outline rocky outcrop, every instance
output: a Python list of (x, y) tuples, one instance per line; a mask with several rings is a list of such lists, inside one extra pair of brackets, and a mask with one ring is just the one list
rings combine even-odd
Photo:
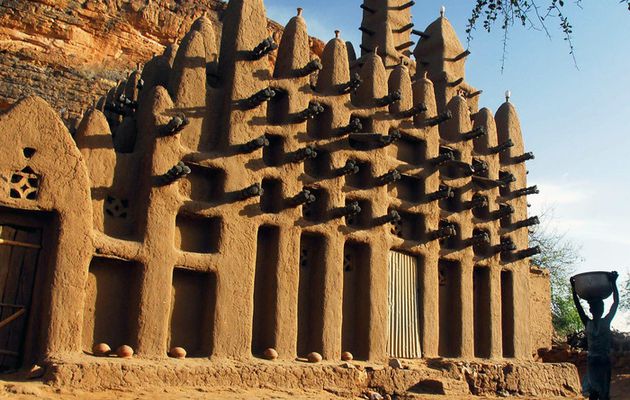
[[(166, 45), (182, 38), (196, 18), (205, 13), (212, 22), (220, 25), (220, 15), (227, 3), (215, 0), (6, 0), (0, 3), (0, 109), (4, 109), (19, 99), (29, 95), (37, 95), (48, 101), (60, 114), (70, 129), (74, 131), (76, 119), (86, 107), (130, 73), (137, 65), (146, 62), (156, 53), (161, 53)], [(279, 40), (283, 27), (269, 20), (268, 30)], [(321, 53), (322, 43), (314, 39), (313, 50)]]

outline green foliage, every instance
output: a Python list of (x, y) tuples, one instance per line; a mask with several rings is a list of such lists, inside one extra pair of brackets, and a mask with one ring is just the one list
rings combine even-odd
[(620, 289), (620, 307), (622, 310), (629, 311), (630, 313), (630, 273), (628, 273), (625, 280), (625, 283), (623, 283)]
[(541, 216), (541, 224), (530, 230), (530, 245), (539, 246), (542, 252), (530, 260), (533, 265), (546, 269), (550, 272), (551, 292), (551, 303), (552, 321), (557, 334), (565, 335), (579, 331), (583, 328), (578, 314), (573, 302), (569, 278), (574, 274), (577, 263), (582, 261), (579, 248), (561, 234), (549, 230), (548, 225), (548, 211)]
[(563, 296), (552, 296), (552, 322), (555, 330), (559, 335), (564, 336), (580, 331), (584, 328), (581, 321), (572, 299), (571, 296), (561, 295)]

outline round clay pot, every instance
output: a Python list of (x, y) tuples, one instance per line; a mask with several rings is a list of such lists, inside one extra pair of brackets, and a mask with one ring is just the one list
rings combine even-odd
[(118, 347), (116, 351), (117, 356), (121, 358), (130, 358), (133, 356), (134, 352), (132, 348), (130, 346), (126, 345), (121, 345), (123, 346)]
[(345, 351), (343, 353), (342, 351), (341, 357), (342, 361), (351, 361), (353, 360), (353, 356), (351, 352)]
[(613, 286), (609, 276), (609, 272), (598, 271), (596, 272), (589, 272), (576, 275), (573, 278), (575, 282), (575, 289), (579, 297), (588, 301), (596, 301), (605, 299), (611, 295), (613, 290)]
[(102, 357), (108, 356), (111, 352), (111, 349), (109, 345), (105, 343), (98, 343), (93, 346), (93, 355), (97, 356)]
[(270, 360), (274, 360), (278, 358), (278, 354), (276, 350), (272, 348), (268, 348), (264, 351), (263, 355), (265, 359)]
[(312, 352), (308, 354), (307, 357), (308, 362), (313, 363), (317, 363), (321, 361), (322, 361), (322, 357), (319, 353), (315, 352)]
[(179, 359), (183, 359), (186, 357), (187, 353), (185, 349), (181, 347), (175, 347), (171, 348), (168, 354), (170, 357)]

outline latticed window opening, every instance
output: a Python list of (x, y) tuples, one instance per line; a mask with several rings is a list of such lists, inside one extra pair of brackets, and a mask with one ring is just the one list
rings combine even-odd
[(126, 219), (128, 216), (128, 211), (129, 203), (127, 199), (121, 199), (108, 195), (105, 202), (105, 210), (106, 214), (112, 217), (117, 218)]
[(34, 200), (37, 200), (40, 183), (40, 176), (34, 173), (34, 172), (30, 167), (26, 167), (20, 171), (15, 172), (11, 177), (9, 187), (9, 194), (11, 198)]

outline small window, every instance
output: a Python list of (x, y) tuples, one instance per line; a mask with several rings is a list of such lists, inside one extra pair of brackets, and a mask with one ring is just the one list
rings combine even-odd
[(33, 156), (36, 152), (36, 149), (30, 147), (26, 147), (23, 149), (23, 153), (25, 157), (29, 159), (33, 157)]

